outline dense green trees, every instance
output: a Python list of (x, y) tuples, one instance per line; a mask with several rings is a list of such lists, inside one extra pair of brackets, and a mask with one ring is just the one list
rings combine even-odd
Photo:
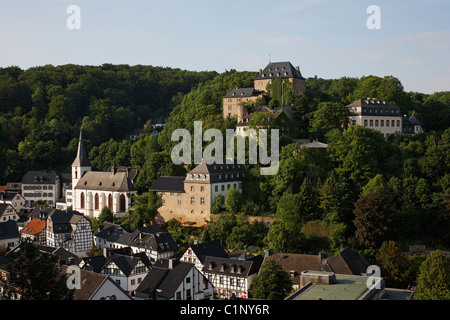
[[(218, 239), (229, 249), (243, 249), (253, 246), (260, 250), (265, 247), (288, 252), (315, 252), (319, 250), (338, 250), (341, 245), (374, 252), (380, 251), (383, 241), (395, 241), (402, 248), (411, 241), (419, 241), (434, 247), (450, 248), (450, 206), (450, 92), (427, 93), (405, 92), (400, 80), (394, 77), (365, 76), (360, 78), (321, 79), (316, 77), (306, 79), (306, 94), (293, 95), (289, 91), (289, 83), (272, 82), (272, 97), (267, 97), (273, 107), (282, 103), (292, 105), (294, 130), (290, 130), (291, 136), (282, 140), (278, 173), (272, 176), (260, 176), (258, 166), (245, 165), (244, 194), (228, 197), (227, 210), (218, 205), (213, 209), (218, 215), (203, 234), (204, 239)], [(170, 161), (171, 148), (178, 142), (170, 141), (173, 130), (183, 127), (193, 133), (193, 121), (202, 121), (203, 129), (216, 128), (222, 131), (235, 126), (235, 121), (222, 120), (222, 97), (234, 87), (251, 87), (256, 73), (231, 70), (220, 74), (216, 72), (193, 72), (170, 68), (105, 64), (101, 66), (49, 65), (22, 70), (16, 67), (0, 68), (0, 185), (10, 181), (19, 181), (27, 170), (55, 169), (58, 173), (67, 172), (75, 156), (79, 131), (82, 126), (89, 157), (95, 170), (104, 170), (111, 165), (132, 166), (140, 171), (135, 185), (141, 195), (134, 200), (135, 208), (122, 220), (136, 227), (154, 217), (160, 201), (148, 190), (155, 178), (163, 175), (184, 175), (187, 169)], [(400, 107), (402, 114), (415, 114), (424, 125), (425, 133), (412, 136), (397, 134), (385, 139), (379, 132), (360, 126), (347, 127), (345, 106), (355, 100), (369, 97), (383, 99)], [(143, 128), (149, 118), (168, 116), (166, 125), (157, 138), (148, 131), (135, 142), (127, 138), (133, 128)], [(304, 233), (305, 227), (318, 220), (331, 229), (327, 241), (319, 242)], [(318, 138), (329, 145), (326, 149), (310, 149), (300, 146), (291, 139)], [(258, 223), (248, 223), (244, 217), (249, 214), (269, 216), (274, 219), (269, 229)], [(253, 126), (274, 125), (273, 121), (263, 114)], [(185, 241), (182, 228), (172, 223), (172, 230)], [(391, 247), (382, 250), (393, 252)]]

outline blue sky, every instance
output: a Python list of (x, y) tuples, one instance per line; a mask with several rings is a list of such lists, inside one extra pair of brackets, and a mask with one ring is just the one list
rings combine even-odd
[[(269, 61), (289, 61), (295, 66), (300, 66), (303, 76), (330, 79), (371, 75), (383, 76), (391, 75), (400, 79), (406, 91), (429, 93), (450, 90), (450, 0), (370, 0), (282, 0), (278, 1), (254, 0), (85, 0), (0, 0), (0, 67), (15, 65), (24, 69), (45, 64), (60, 65), (70, 63), (85, 65), (99, 65), (106, 63), (134, 65), (138, 64), (173, 67), (190, 70), (215, 70), (222, 73), (226, 70), (255, 71), (265, 67)], [(366, 12), (368, 5), (377, 5), (381, 10), (381, 30), (369, 30), (365, 21), (371, 16)], [(67, 29), (66, 22), (70, 15), (66, 11), (71, 4), (80, 7), (80, 30)]]

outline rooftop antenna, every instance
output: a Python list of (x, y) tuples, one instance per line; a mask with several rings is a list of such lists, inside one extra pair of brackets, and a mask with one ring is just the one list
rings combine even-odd
[(271, 55), (269, 53), (269, 65), (271, 62)]

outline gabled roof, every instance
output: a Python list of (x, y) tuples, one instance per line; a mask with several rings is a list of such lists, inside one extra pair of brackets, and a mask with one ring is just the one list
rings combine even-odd
[(127, 254), (122, 254), (116, 253), (120, 251), (112, 251), (112, 253), (105, 256), (101, 253), (96, 256), (83, 258), (84, 265), (83, 268), (87, 270), (99, 273), (106, 267), (111, 264), (116, 265), (123, 273), (127, 277), (131, 275), (131, 273), (139, 262), (141, 262), (146, 265), (150, 270), (152, 266), (150, 261), (145, 253)]
[(154, 180), (150, 188), (150, 191), (169, 192), (185, 193), (184, 187), (184, 183), (185, 177), (183, 176), (174, 176), (170, 177), (168, 176), (164, 176), (158, 178)]
[(328, 263), (332, 272), (336, 274), (347, 274), (360, 275), (367, 272), (367, 269), (369, 265), (368, 261), (363, 257), (350, 248), (346, 248), (337, 255), (329, 259)]
[(158, 252), (164, 252), (177, 250), (178, 246), (171, 236), (169, 232), (165, 232), (157, 225), (152, 226), (139, 228), (134, 230), (132, 233), (125, 232), (124, 231), (116, 241), (116, 242), (127, 246), (154, 250)]
[(9, 220), (5, 222), (0, 222), (0, 239), (8, 239), (19, 238), (20, 236), (16, 222), (12, 220)]
[(22, 184), (56, 184), (58, 177), (55, 171), (50, 171), (44, 170), (42, 171), (29, 171), (23, 176), (22, 180)]
[(291, 78), (306, 79), (302, 75), (300, 71), (296, 68), (289, 62), (276, 62), (270, 63), (260, 73), (256, 79), (263, 79), (284, 78)]
[[(98, 291), (102, 286), (102, 285), (108, 281), (112, 283), (113, 287), (114, 287), (130, 300), (132, 300), (132, 297), (107, 275), (96, 273), (81, 269), (80, 272), (80, 289), (75, 289), (73, 297), (73, 300), (90, 300)], [(62, 266), (62, 273), (67, 274), (67, 270), (68, 266)]]
[(259, 91), (254, 89), (253, 87), (247, 88), (237, 88), (239, 87), (232, 89), (229, 93), (224, 96), (223, 98), (245, 98), (261, 95), (262, 92)]
[(206, 257), (209, 256), (215, 257), (228, 258), (228, 254), (227, 254), (218, 240), (214, 240), (199, 244), (194, 244), (189, 247), (194, 253), (200, 261), (203, 264)]
[(91, 167), (91, 163), (89, 161), (86, 151), (82, 134), (82, 130), (80, 130), (80, 134), (79, 138), (77, 154), (76, 158), (72, 164), (72, 166), (89, 167)]
[(143, 280), (136, 290), (138, 292), (142, 292), (152, 296), (158, 295), (156, 296), (166, 299), (172, 298), (177, 289), (181, 285), (188, 274), (194, 268), (194, 264), (183, 262), (176, 260), (172, 260), (172, 267), (169, 267), (169, 260), (163, 259), (155, 262), (152, 269)]
[(126, 172), (121, 171), (117, 172), (107, 172), (87, 171), (84, 175), (78, 182), (74, 189), (87, 190), (110, 191), (126, 192), (131, 191), (136, 191), (135, 187), (131, 181), (128, 177)]
[(0, 217), (9, 207), (15, 211), (15, 209), (10, 205), (12, 204), (6, 203), (0, 203)]
[(46, 225), (46, 221), (45, 220), (37, 219), (32, 219), (31, 221), (22, 228), (20, 232), (23, 234), (34, 235), (36, 235), (40, 233), (44, 229)]
[(72, 225), (76, 225), (82, 218), (86, 219), (83, 214), (77, 211), (62, 211), (56, 210), (48, 216), (51, 221), (53, 226), (53, 233), (69, 233), (73, 232)]
[(300, 276), (302, 271), (308, 270), (321, 271), (324, 267), (326, 272), (331, 270), (328, 266), (322, 264), (322, 262), (317, 255), (303, 254), (281, 253), (274, 253), (268, 258), (274, 260), (281, 266), (283, 270), (293, 275), (291, 279), (295, 285), (300, 282)]
[(112, 223), (108, 222), (104, 222), (94, 233), (95, 237), (103, 239), (109, 242), (116, 242), (122, 235), (125, 231), (122, 226)]
[(255, 265), (252, 261), (226, 258), (223, 258), (207, 256), (204, 261), (204, 265), (202, 269), (202, 274), (209, 273), (231, 275), (235, 277), (247, 277), (255, 273), (258, 271)]

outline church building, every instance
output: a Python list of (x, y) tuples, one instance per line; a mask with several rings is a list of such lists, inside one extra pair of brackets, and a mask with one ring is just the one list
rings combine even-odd
[(71, 205), (73, 210), (77, 211), (92, 218), (99, 216), (101, 211), (105, 206), (109, 208), (116, 218), (123, 217), (131, 207), (132, 203), (132, 196), (137, 195), (137, 191), (132, 183), (136, 175), (136, 170), (128, 168), (112, 166), (106, 171), (92, 171), (92, 167), (86, 152), (81, 130), (80, 133), (77, 155), (72, 165), (72, 181), (71, 188), (66, 189), (66, 201), (68, 206)]

